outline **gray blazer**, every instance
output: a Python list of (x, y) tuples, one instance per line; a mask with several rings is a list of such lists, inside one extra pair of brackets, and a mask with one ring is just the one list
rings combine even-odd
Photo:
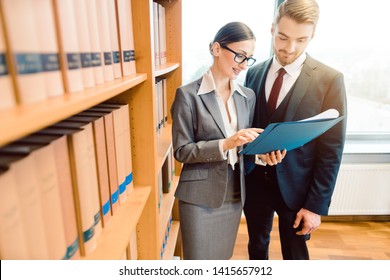
[[(188, 203), (214, 208), (220, 207), (223, 203), (227, 186), (227, 178), (228, 166), (227, 162), (220, 153), (218, 141), (227, 137), (222, 118), (214, 91), (206, 94), (198, 95), (197, 94), (203, 78), (177, 89), (175, 98), (171, 108), (171, 113), (173, 121), (172, 130), (172, 134), (174, 154), (175, 159), (183, 164), (183, 166), (175, 196), (179, 199)], [(239, 85), (247, 97), (243, 96), (237, 92), (234, 92), (233, 96), (237, 110), (238, 120), (238, 129), (249, 128), (252, 122), (255, 104), (255, 93), (250, 89)], [(243, 160), (240, 155), (239, 162), (241, 174), (241, 186), (242, 200), (245, 200), (245, 191), (243, 169)], [(243, 148), (238, 147), (237, 151)]]

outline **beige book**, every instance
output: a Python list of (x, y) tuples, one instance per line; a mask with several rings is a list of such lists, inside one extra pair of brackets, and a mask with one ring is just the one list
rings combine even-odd
[(1, 87), (0, 96), (0, 110), (12, 107), (16, 105), (16, 101), (14, 88), (8, 65), (8, 60), (4, 35), (3, 31), (2, 20), (2, 16), (0, 13), (0, 89)]
[(160, 56), (159, 54), (160, 60), (160, 64), (165, 64), (167, 63), (166, 44), (166, 31), (165, 12), (165, 7), (160, 4), (158, 4), (158, 22), (159, 34), (158, 38), (159, 40), (159, 44)]
[(160, 61), (160, 48), (159, 31), (160, 33), (159, 24), (159, 10), (158, 5), (160, 5), (156, 2), (153, 2), (153, 30), (154, 54), (154, 60), (155, 60), (154, 64), (157, 66), (161, 64)]
[(53, 146), (49, 144), (31, 153), (35, 161), (35, 165), (40, 189), (43, 213), (44, 216), (46, 236), (49, 250), (49, 258), (52, 259), (57, 260), (65, 258), (67, 247), (65, 235), (65, 230), (61, 204), (60, 188), (56, 166), (56, 160)]
[(94, 74), (95, 82), (96, 84), (100, 84), (104, 83), (103, 66), (103, 60), (101, 40), (100, 38), (102, 34), (98, 24), (97, 5), (97, 0), (86, 0), (87, 14), (89, 34), (91, 45), (92, 66)]
[(64, 127), (79, 127), (83, 130), (72, 134), (68, 138), (68, 143), (70, 151), (70, 158), (73, 182), (76, 210), (76, 215), (78, 216), (79, 228), (79, 234), (81, 238), (80, 250), (82, 255), (87, 256), (96, 248), (97, 237), (99, 236), (102, 229), (101, 222), (101, 215), (99, 201), (98, 183), (96, 167), (96, 157), (94, 149), (93, 130), (91, 123), (75, 123), (63, 121), (55, 125), (59, 128)]
[(34, 4), (32, 1), (16, 0), (2, 0), (2, 6), (5, 25), (5, 35), (8, 40), (10, 51), (12, 54), (12, 60), (9, 65), (13, 65), (16, 83), (15, 83), (18, 100), (21, 104), (29, 104), (45, 100), (47, 99), (47, 93), (44, 74), (42, 70), (41, 51), (38, 36), (38, 31), (34, 15), (32, 12)]
[(115, 79), (120, 78), (122, 77), (121, 60), (120, 50), (119, 45), (119, 32), (117, 22), (116, 4), (116, 0), (107, 0), (107, 9), (109, 17), (110, 35), (110, 40), (112, 52), (113, 65), (114, 71), (114, 77)]
[(97, 0), (97, 7), (98, 23), (100, 34), (100, 42), (102, 50), (103, 55), (102, 64), (104, 79), (106, 81), (110, 81), (114, 80), (114, 72), (112, 52), (110, 32), (115, 32), (112, 30), (110, 30), (110, 24), (108, 8), (108, 4), (107, 0)]
[(103, 227), (107, 226), (111, 218), (111, 210), (110, 193), (109, 184), (108, 165), (106, 143), (105, 129), (104, 120), (104, 116), (90, 116), (76, 115), (67, 119), (68, 121), (81, 122), (91, 122), (93, 126), (93, 130), (94, 142), (96, 157), (96, 164), (98, 179), (99, 189), (99, 193), (100, 209), (102, 216), (102, 223)]
[(54, 9), (52, 0), (34, 0), (33, 11), (32, 11), (34, 15), (38, 32), (39, 43), (41, 54), (42, 64), (48, 97), (63, 95), (64, 93), (64, 87), (62, 75), (59, 62), (59, 50), (54, 19)]
[(119, 40), (120, 44), (122, 69), (123, 76), (128, 76), (136, 73), (135, 51), (134, 46), (133, 26), (132, 21), (132, 17), (131, 0), (117, 0), (117, 13), (119, 29)]
[(50, 259), (48, 245), (49, 247), (47, 234), (45, 230), (45, 225), (41, 193), (35, 165), (36, 163), (33, 156), (30, 154), (21, 157), (18, 161), (14, 162), (12, 166), (14, 170), (18, 193), (21, 203), (21, 207), (25, 229), (28, 234), (26, 234), (26, 239), (29, 251), (29, 259), (42, 260), (46, 260)]
[(119, 209), (119, 192), (118, 188), (117, 167), (115, 140), (113, 117), (112, 111), (108, 110), (104, 111), (97, 111), (93, 108), (78, 114), (84, 116), (104, 116), (105, 135), (106, 139), (107, 163), (108, 167), (109, 183), (110, 192), (111, 210), (112, 215), (115, 215)]
[(27, 259), (29, 258), (27, 241), (25, 237), (26, 233), (23, 222), (21, 206), (17, 191), (14, 171), (0, 166), (0, 258), (3, 260), (10, 260)]
[(124, 125), (124, 144), (125, 154), (126, 178), (127, 189), (128, 193), (134, 189), (133, 170), (132, 159), (131, 138), (131, 129), (130, 118), (129, 105), (126, 104), (121, 107), (121, 111)]
[(54, 150), (56, 167), (59, 180), (59, 184), (60, 190), (62, 211), (65, 229), (65, 235), (67, 247), (67, 250), (65, 259), (80, 259), (80, 249), (75, 208), (75, 203), (72, 185), (73, 185), (71, 171), (69, 155), (69, 150), (67, 140), (67, 135), (63, 135), (52, 141), (53, 148)]
[(62, 71), (65, 87), (65, 91), (69, 93), (73, 93), (81, 91), (84, 87), (81, 66), (80, 52), (77, 34), (78, 30), (74, 9), (74, 0), (69, 0), (65, 1), (59, 0), (54, 0), (54, 5), (55, 19), (59, 42), (60, 58)]
[(90, 31), (88, 21), (87, 0), (74, 0), (74, 4), (77, 28), (77, 32), (79, 47), (82, 70), (84, 88), (93, 87), (96, 83), (93, 70), (92, 63), (92, 49), (90, 37)]

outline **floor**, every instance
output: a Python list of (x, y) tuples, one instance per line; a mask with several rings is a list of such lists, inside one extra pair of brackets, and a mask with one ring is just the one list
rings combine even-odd
[[(390, 221), (373, 222), (361, 221), (323, 221), (319, 229), (311, 235), (311, 239), (308, 241), (308, 245), (311, 259), (316, 260), (390, 260)], [(241, 222), (234, 252), (232, 259), (239, 260), (248, 260), (247, 249), (247, 244), (248, 240), (245, 219), (243, 218)], [(282, 260), (277, 227), (277, 218), (275, 218), (274, 227), (271, 235), (270, 256), (271, 260)]]

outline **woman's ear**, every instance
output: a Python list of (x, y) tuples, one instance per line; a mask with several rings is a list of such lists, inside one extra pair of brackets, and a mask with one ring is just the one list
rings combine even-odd
[(211, 45), (210, 52), (213, 56), (219, 56), (220, 50), (221, 52), (221, 47), (219, 43), (217, 42), (215, 42)]

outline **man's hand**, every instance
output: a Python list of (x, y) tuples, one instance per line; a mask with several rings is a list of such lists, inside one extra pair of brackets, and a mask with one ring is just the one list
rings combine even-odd
[(297, 229), (299, 225), (302, 224), (302, 229), (295, 234), (299, 235), (304, 235), (309, 234), (313, 232), (318, 229), (321, 223), (321, 216), (317, 214), (306, 209), (302, 208), (297, 214), (293, 227)]

